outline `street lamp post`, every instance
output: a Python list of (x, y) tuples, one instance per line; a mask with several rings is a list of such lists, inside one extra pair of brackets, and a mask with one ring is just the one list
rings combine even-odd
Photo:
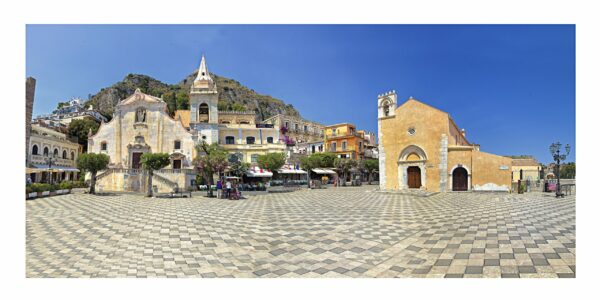
[(561, 148), (562, 144), (559, 142), (555, 142), (557, 143), (552, 143), (549, 148), (550, 153), (553, 157), (553, 159), (556, 163), (556, 171), (555, 169), (557, 180), (556, 197), (564, 197), (564, 195), (561, 191), (560, 184), (560, 163), (561, 161), (565, 161), (570, 152), (570, 146), (568, 143), (565, 147), (565, 154), (561, 154)]
[(49, 156), (45, 158), (45, 162), (48, 164), (49, 182), (51, 185), (52, 183), (52, 174), (51, 169), (52, 165), (55, 161), (55, 157), (51, 156)]

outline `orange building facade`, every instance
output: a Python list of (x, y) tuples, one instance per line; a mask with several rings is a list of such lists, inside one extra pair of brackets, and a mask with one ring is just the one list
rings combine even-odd
[(334, 153), (340, 158), (363, 159), (364, 157), (365, 140), (364, 135), (364, 131), (357, 131), (355, 125), (348, 123), (343, 123), (327, 126), (324, 129), (324, 137), (325, 151)]

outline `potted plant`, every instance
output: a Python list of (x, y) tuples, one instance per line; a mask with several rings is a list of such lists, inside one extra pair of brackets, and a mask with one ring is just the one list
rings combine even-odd
[(33, 198), (37, 197), (37, 191), (34, 191), (33, 187), (31, 185), (27, 185), (26, 188), (27, 199), (28, 198)]

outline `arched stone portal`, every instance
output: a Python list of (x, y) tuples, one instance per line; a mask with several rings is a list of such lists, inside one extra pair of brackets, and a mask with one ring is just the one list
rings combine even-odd
[(452, 190), (455, 191), (467, 191), (468, 189), (468, 176), (467, 172), (465, 168), (460, 167), (455, 169), (454, 170), (452, 174)]
[(424, 190), (426, 187), (426, 166), (427, 156), (425, 152), (421, 147), (414, 145), (410, 145), (401, 152), (398, 161), (398, 183), (399, 189), (419, 188)]
[(458, 164), (451, 168), (448, 174), (448, 188), (452, 191), (471, 191), (471, 171), (466, 165)]

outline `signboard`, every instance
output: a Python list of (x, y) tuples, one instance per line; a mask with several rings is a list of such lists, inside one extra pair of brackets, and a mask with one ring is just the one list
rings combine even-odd
[(272, 124), (256, 124), (256, 128), (274, 128), (274, 125)]
[(508, 170), (509, 169), (508, 166), (500, 166), (500, 170)]

